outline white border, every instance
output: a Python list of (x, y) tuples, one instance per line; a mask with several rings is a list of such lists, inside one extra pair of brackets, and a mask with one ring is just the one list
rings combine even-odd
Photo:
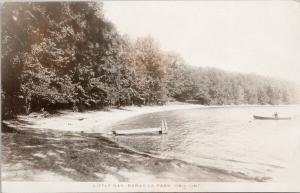
[(296, 183), (266, 183), (262, 182), (256, 183), (219, 183), (221, 182), (216, 183), (212, 182), (208, 183), (191, 182), (185, 183), (119, 183), (85, 182), (17, 182), (2, 182), (2, 192), (23, 193), (34, 192), (83, 192), (149, 192), (246, 192), (300, 192), (300, 185)]
[[(18, 182), (2, 181), (1, 177), (1, 192), (17, 193), (54, 192), (94, 192), (300, 192), (300, 178), (298, 183), (295, 182), (291, 183), (276, 183), (256, 182), (252, 183), (224, 182), (192, 182), (184, 183), (186, 182), (170, 183), (134, 183), (136, 182), (128, 183), (121, 182), (119, 183), (90, 182)], [(5, 2), (28, 2), (29, 0), (4, 0), (0, 5)], [(37, 2), (58, 1), (60, 0), (30, 0), (32, 2)], [(212, 0), (215, 1), (252, 1), (250, 0)], [(145, 0), (148, 1), (173, 1), (171, 0)], [(263, 1), (286, 1), (286, 0), (261, 0)], [(172, 0), (175, 1), (198, 1), (196, 0)], [(73, 1), (91, 1), (89, 0), (71, 0)], [(287, 0), (289, 1), (294, 1), (300, 3), (300, 0)], [(103, 0), (106, 1), (119, 1), (117, 0)], [(197, 0), (200, 1), (211, 1), (209, 0)], [(124, 0), (127, 1), (137, 1), (135, 0)], [(253, 0), (256, 1), (262, 1), (260, 0)], [(63, 0), (66, 1), (71, 1), (69, 0)]]

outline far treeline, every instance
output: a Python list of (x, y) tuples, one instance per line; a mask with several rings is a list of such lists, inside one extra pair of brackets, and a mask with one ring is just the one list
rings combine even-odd
[(288, 104), (295, 103), (297, 98), (294, 86), (290, 83), (271, 79), (255, 75), (231, 73), (209, 68), (198, 68), (189, 66), (179, 55), (161, 50), (158, 44), (150, 37), (141, 38), (133, 41), (129, 37), (120, 35), (112, 23), (106, 20), (103, 14), (103, 4), (94, 2), (25, 2), (21, 3), (3, 3), (1, 12), (2, 24), (2, 61), (1, 95), (2, 99), (2, 119), (13, 117), (18, 114), (44, 110), (51, 111), (62, 109), (72, 109), (77, 112), (87, 109), (98, 109), (108, 106), (163, 104), (170, 100), (191, 101), (201, 104), (210, 105), (237, 104)]

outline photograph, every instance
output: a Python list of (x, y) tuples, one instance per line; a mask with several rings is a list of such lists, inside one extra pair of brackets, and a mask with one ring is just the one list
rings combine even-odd
[(253, 1), (249, 0), (147, 1), (105, 1), (7, 1), (1, 3), (1, 178), (4, 192), (31, 192), (44, 191), (45, 186), (25, 184), (47, 184), (49, 192), (63, 189), (62, 183), (67, 183), (63, 191), (82, 191), (85, 185), (89, 191), (188, 191), (238, 190), (248, 191), (245, 184), (254, 190), (279, 191), (300, 191), (297, 185), (300, 180), (300, 0), (271, 0)]

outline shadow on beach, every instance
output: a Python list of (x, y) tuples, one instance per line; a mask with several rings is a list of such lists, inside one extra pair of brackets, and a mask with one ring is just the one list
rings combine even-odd
[(149, 155), (136, 152), (124, 148), (102, 136), (81, 134), (72, 132), (64, 132), (52, 130), (34, 130), (29, 128), (20, 130), (2, 125), (2, 181), (96, 181), (115, 182), (150, 181), (173, 181), (177, 182), (198, 181), (263, 181), (267, 179), (261, 179), (251, 178), (241, 173), (230, 173), (219, 169), (193, 165), (179, 160), (165, 159), (156, 158)]

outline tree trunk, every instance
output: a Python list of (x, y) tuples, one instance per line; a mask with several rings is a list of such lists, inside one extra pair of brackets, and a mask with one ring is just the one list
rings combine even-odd
[(26, 97), (25, 100), (25, 111), (27, 115), (30, 114), (31, 108), (31, 98), (30, 97)]

